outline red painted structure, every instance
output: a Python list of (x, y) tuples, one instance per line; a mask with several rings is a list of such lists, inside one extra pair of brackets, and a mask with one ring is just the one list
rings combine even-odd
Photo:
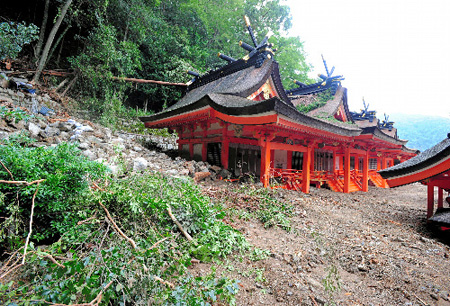
[(431, 148), (402, 164), (380, 171), (381, 176), (386, 179), (388, 183), (391, 187), (395, 187), (417, 182), (421, 182), (427, 185), (427, 218), (431, 218), (435, 211), (435, 203), (434, 192), (436, 187), (438, 190), (437, 209), (442, 209), (444, 205), (444, 191), (450, 192), (450, 133), (447, 139), (445, 139)]
[[(378, 126), (362, 128), (354, 124), (347, 105), (347, 90), (339, 85), (335, 87), (333, 98), (322, 107), (305, 114), (298, 111), (294, 105), (305, 96), (313, 97), (334, 85), (325, 77), (325, 81), (309, 85), (302, 84), (299, 88), (287, 92), (283, 87), (279, 73), (278, 63), (273, 60), (273, 53), (269, 43), (261, 46), (257, 46), (244, 58), (231, 61), (226, 65), (205, 75), (196, 77), (189, 85), (187, 93), (179, 102), (160, 113), (147, 117), (140, 118), (148, 128), (168, 128), (177, 132), (180, 155), (188, 159), (201, 160), (221, 166), (238, 176), (248, 173), (259, 176), (265, 187), (272, 183), (284, 188), (300, 190), (308, 194), (311, 184), (319, 187), (323, 185), (340, 192), (367, 191), (370, 182), (380, 187), (389, 187), (376, 171), (408, 159), (415, 155), (415, 151), (405, 147), (405, 141), (384, 133)], [(245, 48), (250, 51), (251, 46)]]

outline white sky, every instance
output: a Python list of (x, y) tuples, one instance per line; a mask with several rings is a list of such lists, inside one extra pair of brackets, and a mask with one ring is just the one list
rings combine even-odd
[(289, 32), (289, 36), (300, 36), (308, 55), (307, 60), (314, 65), (314, 76), (325, 71), (321, 58), (323, 53), (329, 68), (336, 66), (334, 75), (342, 74), (345, 78), (342, 85), (348, 89), (349, 106), (352, 111), (359, 111), (362, 107), (362, 96), (371, 109), (377, 111), (377, 117), (383, 119), (383, 114), (401, 113), (435, 115), (450, 118), (450, 0), (329, 0), (285, 0), (291, 8), (293, 19), (293, 27)]

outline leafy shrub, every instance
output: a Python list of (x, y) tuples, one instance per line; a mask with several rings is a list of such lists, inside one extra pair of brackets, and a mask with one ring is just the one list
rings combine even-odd
[[(87, 198), (76, 207), (80, 211), (85, 207), (90, 207), (89, 214), (84, 221), (67, 230), (58, 242), (52, 244), (47, 250), (30, 248), (25, 271), (26, 283), (15, 282), (10, 285), (0, 286), (0, 302), (11, 302), (22, 305), (36, 301), (68, 304), (92, 302), (102, 291), (102, 303), (114, 305), (146, 305), (150, 304), (181, 305), (210, 305), (218, 303), (234, 304), (234, 296), (238, 289), (238, 282), (225, 278), (217, 278), (214, 273), (201, 277), (193, 277), (186, 272), (193, 256), (198, 256), (202, 260), (209, 260), (223, 257), (232, 252), (246, 249), (248, 245), (243, 236), (220, 220), (219, 207), (212, 204), (189, 179), (168, 178), (161, 175), (144, 174), (121, 179), (112, 179), (103, 183), (98, 182), (101, 189), (94, 191), (92, 197)], [(136, 242), (137, 248), (131, 248), (127, 241), (113, 230), (110, 222), (105, 222), (104, 213), (97, 201), (104, 203), (112, 217), (125, 234)], [(192, 234), (195, 242), (188, 242), (171, 220), (167, 212), (168, 205), (172, 206), (173, 212), (184, 228)], [(58, 265), (49, 259), (47, 254), (52, 254), (63, 263)]]
[[(28, 148), (20, 146), (15, 141), (11, 140), (6, 145), (0, 146), (0, 159), (10, 171), (15, 181), (30, 181), (45, 179), (40, 185), (35, 201), (36, 208), (34, 218), (36, 230), (33, 238), (37, 240), (48, 239), (52, 237), (57, 237), (70, 228), (87, 213), (79, 200), (88, 192), (87, 174), (93, 179), (97, 179), (106, 173), (106, 166), (90, 161), (82, 155), (75, 145), (67, 143), (63, 143), (55, 147)], [(13, 235), (21, 235), (26, 231), (23, 227), (23, 222), (29, 219), (32, 197), (36, 189), (36, 185), (26, 186), (21, 186), (10, 184), (0, 184), (0, 192), (4, 194), (4, 200), (0, 207), (0, 214), (5, 218), (4, 222), (17, 224)], [(11, 180), (10, 174), (1, 166), (0, 171), (0, 180)], [(6, 238), (6, 228), (2, 226), (0, 242)]]
[(30, 120), (33, 116), (28, 114), (27, 112), (19, 108), (14, 109), (10, 109), (4, 106), (0, 106), (0, 118), (3, 118), (9, 121), (11, 121), (18, 122), (22, 120), (26, 121)]
[(0, 61), (8, 58), (13, 59), (17, 57), (23, 46), (32, 42), (38, 38), (38, 33), (39, 29), (36, 25), (32, 24), (26, 25), (23, 21), (23, 23), (6, 22), (2, 22), (0, 25)]

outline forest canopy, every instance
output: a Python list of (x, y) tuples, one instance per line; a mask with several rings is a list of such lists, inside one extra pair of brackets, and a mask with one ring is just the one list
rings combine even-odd
[[(114, 76), (178, 82), (186, 82), (190, 79), (185, 70), (194, 70), (202, 74), (227, 63), (217, 57), (218, 51), (239, 59), (247, 54), (239, 45), (239, 40), (251, 42), (243, 19), (244, 14), (248, 16), (259, 41), (269, 32), (275, 33), (270, 39), (276, 49), (276, 58), (280, 63), (282, 78), (286, 88), (292, 87), (294, 79), (305, 82), (311, 67), (306, 61), (302, 42), (299, 37), (286, 36), (292, 24), (289, 7), (278, 0), (223, 0), (219, 1), (191, 0), (163, 1), (151, 0), (38, 0), (27, 4), (9, 4), (3, 14), (0, 24), (10, 23), (27, 25), (31, 30), (39, 27), (39, 33), (33, 32), (20, 54), (28, 59), (27, 63), (32, 70), (43, 61), (45, 69), (70, 68), (76, 70), (77, 80), (71, 95), (84, 102), (90, 109), (101, 114), (104, 110), (106, 101), (127, 101), (133, 106), (143, 107), (144, 103), (149, 109), (157, 111), (179, 99), (183, 93), (180, 88), (149, 85), (132, 86), (121, 82), (114, 81), (109, 77)], [(0, 32), (0, 39), (5, 38), (5, 32)], [(44, 51), (50, 39), (47, 55)], [(114, 103), (107, 109), (115, 109)]]

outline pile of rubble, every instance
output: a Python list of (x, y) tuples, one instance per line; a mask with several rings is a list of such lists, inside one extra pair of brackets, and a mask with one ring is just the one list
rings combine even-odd
[[(155, 171), (172, 176), (192, 176), (195, 180), (212, 179), (229, 176), (229, 172), (216, 166), (212, 166), (205, 162), (187, 161), (178, 157), (172, 159), (169, 155), (173, 156), (177, 149), (176, 137), (166, 137), (151, 135), (142, 135), (119, 132), (114, 132), (109, 129), (89, 121), (71, 117), (58, 110), (58, 103), (47, 95), (43, 97), (10, 89), (0, 88), (0, 146), (2, 140), (18, 134), (23, 133), (36, 140), (32, 145), (37, 147), (44, 146), (55, 146), (62, 142), (74, 142), (88, 159), (106, 164), (115, 175), (122, 175), (131, 172)], [(21, 121), (13, 115), (2, 116), (2, 108), (4, 113), (13, 113), (16, 109), (27, 115)], [(44, 107), (52, 107), (51, 112), (47, 112), (45, 117), (39, 110)], [(30, 110), (34, 104), (34, 111)]]

